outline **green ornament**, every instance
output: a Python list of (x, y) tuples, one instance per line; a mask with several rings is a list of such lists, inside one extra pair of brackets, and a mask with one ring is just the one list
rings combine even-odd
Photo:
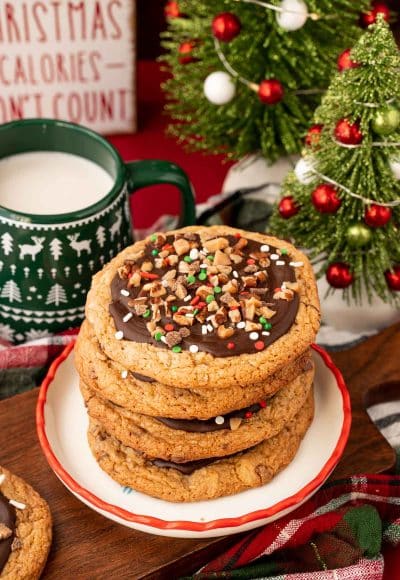
[(366, 226), (362, 224), (354, 224), (349, 227), (346, 233), (346, 239), (350, 246), (359, 248), (364, 246), (368, 244), (371, 240), (372, 234), (371, 230)]
[(389, 135), (399, 127), (400, 123), (400, 111), (393, 105), (389, 105), (385, 107), (377, 110), (373, 119), (372, 120), (372, 128), (375, 133), (379, 135)]

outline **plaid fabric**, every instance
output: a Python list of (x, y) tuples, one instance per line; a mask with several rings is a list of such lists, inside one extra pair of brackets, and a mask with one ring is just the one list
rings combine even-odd
[[(220, 578), (236, 578), (245, 579), (268, 578), (278, 580), (323, 580), (327, 579), (346, 580), (379, 580), (383, 578), (384, 564), (382, 549), (385, 545), (400, 546), (400, 476), (361, 475), (325, 485), (321, 490), (293, 513), (271, 524), (250, 533), (223, 554), (206, 565), (193, 576), (197, 579)], [(394, 553), (395, 563), (391, 565), (398, 574), (390, 578), (400, 578), (400, 555), (398, 550)]]

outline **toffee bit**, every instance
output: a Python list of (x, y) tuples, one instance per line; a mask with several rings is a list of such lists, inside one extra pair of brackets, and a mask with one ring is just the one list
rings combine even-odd
[(171, 331), (166, 334), (166, 343), (168, 347), (172, 348), (177, 345), (179, 345), (182, 341), (182, 337), (180, 333), (176, 331)]

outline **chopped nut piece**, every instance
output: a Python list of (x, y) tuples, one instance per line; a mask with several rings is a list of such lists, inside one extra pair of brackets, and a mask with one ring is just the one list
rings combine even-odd
[(294, 292), (287, 288), (285, 289), (281, 289), (273, 294), (273, 299), (282, 299), (288, 301), (292, 301), (294, 297)]
[(143, 262), (141, 266), (141, 270), (144, 272), (151, 272), (153, 269), (153, 263), (149, 261), (145, 261), (147, 262)]
[(284, 282), (284, 286), (289, 289), (295, 291), (293, 292), (298, 292), (299, 290), (299, 283), (297, 282)]
[(256, 308), (260, 305), (260, 301), (255, 298), (256, 297), (251, 297), (251, 298), (244, 301), (244, 318), (247, 320), (253, 320), (255, 315)]
[(175, 240), (173, 244), (175, 250), (178, 256), (180, 256), (189, 252), (190, 250), (190, 245), (188, 241), (183, 238), (182, 238)]
[(164, 280), (172, 280), (175, 278), (176, 274), (176, 270), (174, 269), (167, 271), (162, 278)]
[(227, 239), (222, 237), (218, 238), (213, 238), (208, 240), (204, 242), (204, 246), (207, 250), (208, 252), (213, 253), (217, 251), (217, 250), (221, 250), (228, 247), (229, 243)]
[(276, 313), (277, 312), (273, 310), (266, 306), (263, 306), (259, 308), (258, 313), (260, 315), (267, 319), (269, 319), (273, 317)]
[(182, 341), (182, 337), (180, 333), (176, 331), (172, 331), (170, 332), (169, 332), (165, 335), (166, 339), (166, 344), (171, 348), (181, 343)]
[(231, 263), (229, 256), (220, 250), (217, 250), (214, 257), (213, 265), (215, 266), (224, 265), (229, 266)]
[(192, 326), (193, 324), (194, 318), (192, 317), (187, 317), (181, 314), (176, 313), (173, 315), (173, 319), (178, 325), (183, 326)]
[(235, 310), (230, 310), (228, 314), (230, 321), (235, 324), (239, 323), (241, 320), (241, 315), (239, 309), (233, 309)]
[(187, 295), (187, 289), (180, 283), (178, 283), (176, 284), (175, 293), (178, 299), (184, 299)]
[(236, 279), (234, 279), (229, 281), (223, 286), (222, 287), (222, 291), (225, 293), (236, 294), (238, 291), (238, 283)]
[(237, 307), (241, 304), (238, 302), (237, 302), (229, 292), (227, 292), (221, 296), (220, 301), (225, 304), (226, 304), (230, 307)]
[(179, 264), (178, 269), (179, 273), (188, 274), (190, 269), (190, 267), (188, 263), (184, 261), (180, 261)]
[(244, 268), (244, 272), (247, 273), (253, 273), (257, 272), (258, 268), (258, 266), (254, 264), (250, 264)]
[(229, 277), (225, 274), (222, 273), (218, 274), (219, 285), (221, 286), (228, 283), (229, 281)]
[(244, 238), (242, 236), (234, 246), (234, 251), (237, 253), (241, 252), (248, 244), (248, 241)]
[(235, 330), (234, 329), (230, 327), (226, 327), (223, 325), (222, 325), (218, 327), (217, 332), (218, 337), (222, 339), (230, 338), (235, 332)]
[(258, 271), (255, 275), (256, 278), (259, 284), (265, 284), (267, 281), (267, 275), (266, 273), (262, 271)]
[(160, 252), (159, 252), (158, 256), (161, 258), (165, 258), (169, 256), (169, 252), (168, 250), (164, 250)]
[(262, 328), (262, 325), (259, 323), (251, 322), (248, 320), (246, 321), (245, 330), (246, 332), (250, 332), (263, 329)]
[(141, 277), (139, 272), (134, 272), (131, 276), (128, 281), (128, 287), (137, 287), (140, 285), (141, 281)]
[(214, 300), (208, 304), (207, 307), (208, 312), (213, 312), (217, 311), (219, 307), (217, 302)]
[(214, 317), (215, 322), (218, 326), (225, 323), (227, 320), (227, 313), (224, 307), (221, 307), (216, 313)]
[(243, 276), (242, 279), (244, 283), (245, 287), (250, 288), (256, 287), (257, 285), (257, 280), (255, 276)]
[(218, 276), (216, 275), (214, 275), (210, 277), (209, 280), (213, 287), (214, 286), (218, 286), (219, 282)]
[(239, 417), (232, 417), (229, 419), (230, 429), (233, 431), (237, 430), (240, 426), (242, 422), (242, 419)]
[(0, 541), (7, 539), (12, 535), (12, 530), (2, 523), (0, 523)]
[(236, 253), (232, 253), (230, 256), (232, 262), (234, 262), (234, 264), (239, 264), (243, 261), (243, 257)]
[(154, 262), (155, 267), (158, 269), (160, 269), (164, 267), (164, 260), (161, 258), (156, 258)]
[(146, 324), (146, 327), (149, 333), (149, 334), (153, 335), (155, 333), (156, 327), (156, 321), (150, 321), (150, 322)]
[(232, 271), (232, 267), (230, 266), (222, 265), (218, 265), (217, 268), (219, 275), (224, 275), (228, 276), (230, 275)]
[(175, 254), (171, 254), (173, 255), (168, 256), (168, 262), (170, 266), (173, 266), (177, 264), (179, 260), (178, 256)]

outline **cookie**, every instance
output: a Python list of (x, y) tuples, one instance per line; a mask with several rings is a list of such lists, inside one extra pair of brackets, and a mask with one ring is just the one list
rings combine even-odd
[(39, 578), (43, 569), (49, 552), (52, 536), (52, 524), (50, 511), (46, 502), (22, 479), (12, 474), (0, 465), (0, 578), (6, 580), (32, 580)]
[(204, 227), (193, 226), (165, 234), (156, 234), (124, 250), (95, 276), (87, 299), (86, 314), (104, 354), (125, 367), (169, 386), (183, 388), (225, 388), (235, 386), (245, 386), (264, 381), (299, 357), (315, 338), (320, 319), (319, 303), (313, 271), (307, 257), (290, 244), (272, 237), (222, 226)]
[(128, 370), (123, 366), (109, 359), (101, 350), (88, 321), (83, 322), (75, 347), (75, 362), (80, 376), (85, 384), (100, 397), (128, 410), (148, 415), (187, 419), (207, 419), (249, 406), (264, 398), (271, 396), (284, 386), (291, 382), (302, 372), (312, 368), (311, 352), (308, 350), (292, 363), (282, 369), (267, 381), (245, 387), (235, 386), (227, 390), (215, 388), (211, 389), (184, 389), (169, 387), (149, 377), (143, 377)]
[(291, 462), (313, 418), (314, 406), (312, 393), (310, 393), (306, 403), (293, 420), (286, 425), (278, 434), (249, 450), (221, 460), (216, 460), (208, 464), (189, 465), (186, 474), (178, 471), (184, 464), (173, 466), (158, 466), (164, 463), (148, 459), (144, 455), (125, 445), (107, 433), (105, 429), (91, 419), (88, 434), (88, 441), (93, 454), (103, 470), (119, 483), (155, 497), (173, 502), (189, 502), (210, 499), (234, 494), (247, 489), (260, 486), (270, 481), (274, 476)]

